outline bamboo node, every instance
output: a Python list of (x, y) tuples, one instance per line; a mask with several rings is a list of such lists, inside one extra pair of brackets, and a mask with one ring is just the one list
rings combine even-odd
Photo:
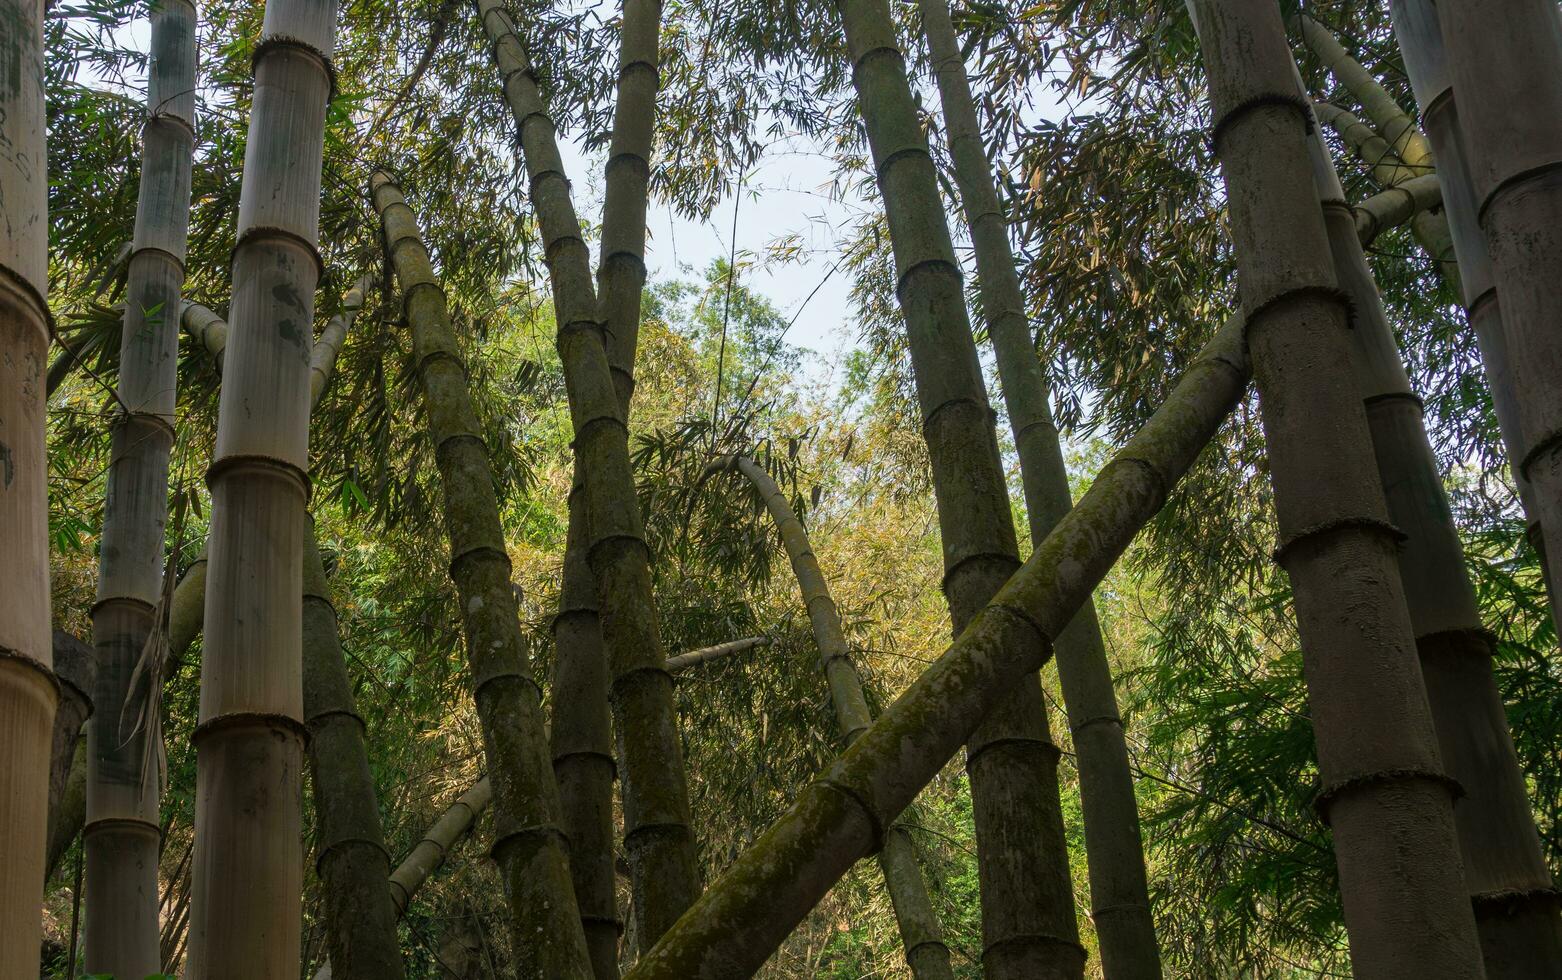
[(617, 936), (621, 937), (624, 932), (624, 922), (616, 916), (607, 916), (583, 913), (579, 914), (583, 925), (608, 925), (612, 926)]
[(1471, 903), (1478, 919), (1498, 916), (1509, 917), (1531, 908), (1543, 910), (1562, 906), (1562, 892), (1552, 885), (1526, 889), (1501, 889), (1471, 894)]
[(189, 741), (199, 749), (200, 743), (209, 737), (223, 734), (233, 730), (249, 728), (267, 729), (293, 736), (306, 746), (310, 740), (310, 733), (303, 723), (290, 715), (268, 712), (229, 712), (206, 720), (197, 725)]
[(337, 72), (332, 57), (317, 47), (301, 39), (279, 34), (261, 39), (254, 49), (251, 60), (251, 69), (253, 73), (265, 55), (283, 47), (302, 51), (311, 55), (319, 62), (326, 76), (329, 87), (327, 98), (327, 105), (334, 101), (339, 93)]
[(1293, 551), (1296, 546), (1310, 539), (1346, 530), (1368, 530), (1386, 536), (1397, 545), (1407, 539), (1407, 535), (1395, 525), (1386, 520), (1368, 516), (1345, 516), (1305, 528), (1281, 540), (1272, 551), (1272, 561), (1283, 566), (1285, 557)]
[(858, 808), (869, 824), (871, 839), (870, 847), (863, 853), (863, 858), (877, 853), (882, 849), (886, 832), (884, 823), (865, 797), (852, 787), (829, 776), (825, 775), (816, 780), (814, 785), (833, 791), (848, 800)]
[(1303, 120), (1306, 135), (1312, 135), (1316, 122), (1310, 100), (1294, 92), (1261, 92), (1242, 101), (1229, 109), (1213, 122), (1210, 130), (1209, 143), (1212, 153), (1218, 157), (1220, 140), (1234, 122), (1249, 112), (1266, 107), (1288, 107), (1296, 110)]
[(1562, 448), (1562, 428), (1557, 428), (1531, 443), (1531, 447), (1525, 454), (1519, 468), (1520, 474), (1527, 480), (1531, 480), (1530, 468), (1544, 456), (1551, 454)]
[(647, 822), (637, 824), (634, 828), (627, 830), (624, 836), (625, 849), (631, 853), (635, 851), (638, 841), (645, 836), (665, 836), (669, 834), (685, 840), (691, 839), (693, 835), (686, 822)]
[(1330, 300), (1340, 305), (1345, 314), (1347, 328), (1353, 328), (1355, 317), (1354, 305), (1349, 295), (1332, 285), (1314, 284), (1304, 284), (1291, 289), (1287, 289), (1266, 298), (1246, 314), (1243, 326), (1244, 339), (1250, 335), (1256, 324), (1262, 317), (1273, 311), (1281, 304), (1289, 300), (1312, 296)]
[(332, 708), (322, 710), (308, 716), (305, 720), (305, 726), (311, 732), (326, 719), (337, 717), (347, 718), (354, 722), (363, 733), (367, 734), (366, 724), (362, 717), (352, 708)]
[(155, 603), (136, 597), (127, 595), (116, 595), (99, 598), (89, 609), (89, 618), (95, 619), (98, 613), (103, 610), (115, 605), (125, 605), (134, 607), (148, 617), (152, 616), (155, 610)]
[(1033, 748), (1040, 751), (1043, 755), (1048, 757), (1051, 764), (1056, 765), (1062, 754), (1061, 749), (1054, 743), (1047, 739), (1025, 736), (1010, 736), (993, 739), (981, 744), (973, 751), (967, 752), (966, 767), (968, 771), (985, 755), (991, 750), (1010, 747)]
[(556, 771), (563, 764), (574, 759), (585, 758), (596, 759), (606, 762), (611, 772), (611, 778), (616, 779), (618, 775), (616, 761), (611, 753), (593, 749), (580, 749), (559, 753), (552, 758), (552, 766)]
[(503, 866), (505, 862), (505, 855), (514, 846), (529, 841), (541, 841), (545, 848), (551, 842), (565, 854), (569, 853), (569, 842), (566, 834), (554, 824), (537, 824), (523, 826), (501, 833), (497, 833), (489, 852), (495, 862)]
[(903, 52), (896, 46), (892, 44), (880, 44), (866, 49), (858, 54), (852, 63), (852, 71), (854, 82), (857, 74), (864, 69), (870, 59), (882, 56), (888, 56), (895, 64), (901, 72), (905, 73), (905, 60)]
[(950, 591), (953, 579), (969, 565), (979, 561), (994, 561), (1009, 566), (1009, 575), (1020, 568), (1022, 564), (1016, 555), (1010, 552), (993, 552), (981, 551), (962, 556), (947, 567), (941, 581), (941, 589), (947, 595)]
[(252, 467), (267, 471), (272, 475), (278, 475), (289, 478), (300, 492), (307, 507), (312, 494), (312, 482), (307, 472), (290, 461), (264, 454), (229, 454), (211, 463), (206, 471), (205, 479), (208, 489), (213, 489), (219, 481), (227, 475), (230, 470)]
[(29, 668), (45, 681), (48, 686), (54, 691), (57, 703), (62, 692), (61, 681), (52, 669), (37, 657), (9, 647), (0, 646), (0, 664), (14, 663), (24, 668)]
[(46, 298), (35, 286), (17, 271), (0, 262), (0, 287), (8, 286), (22, 293), (24, 297), (31, 301), (36, 313), (43, 319), (49, 336), (64, 349), (68, 349), (59, 339), (56, 324)]
[(645, 675), (653, 675), (665, 679), (670, 688), (676, 683), (673, 673), (665, 666), (665, 662), (658, 664), (641, 664), (619, 672), (613, 677), (610, 686), (610, 697), (615, 701), (620, 698), (620, 688)]
[(895, 292), (898, 301), (905, 305), (903, 293), (911, 276), (925, 268), (941, 268), (951, 273), (957, 283), (963, 283), (963, 273), (958, 264), (949, 257), (935, 257), (920, 260), (911, 264), (898, 275)]
[(1414, 767), (1403, 767), (1351, 776), (1333, 783), (1320, 790), (1313, 803), (1313, 809), (1322, 823), (1329, 825), (1328, 811), (1341, 797), (1356, 791), (1394, 782), (1420, 780), (1436, 783), (1448, 790), (1451, 799), (1457, 800), (1466, 795), (1462, 785), (1452, 777), (1436, 770)]
[(477, 545), (455, 554), (449, 562), (448, 571), (452, 578), (456, 577), (458, 567), (470, 561), (486, 557), (491, 560), (501, 561), (508, 569), (512, 566), (509, 556), (503, 549), (489, 545)]
[(368, 838), (348, 835), (333, 839), (328, 842), (321, 842), (317, 847), (315, 866), (316, 874), (321, 875), (321, 869), (326, 859), (337, 849), (350, 845), (364, 845), (379, 853), (385, 860), (387, 872), (393, 867), (393, 858), (383, 842)]
[(161, 839), (161, 828), (156, 822), (130, 817), (104, 817), (85, 822), (81, 832), (84, 840), (101, 832), (129, 832), (146, 838)]
[(306, 251), (314, 260), (318, 278), (324, 278), (326, 274), (326, 267), (315, 243), (295, 232), (283, 228), (271, 226), (252, 226), (241, 231), (229, 256), (230, 267), (240, 250), (253, 242), (268, 238), (282, 239)]
[(1077, 940), (1045, 933), (1019, 933), (994, 940), (984, 945), (981, 957), (984, 963), (989, 954), (1008, 946), (1041, 946), (1060, 947), (1076, 952), (1080, 958), (1081, 965), (1088, 959), (1088, 952)]
[(1396, 400), (1402, 400), (1410, 402), (1420, 411), (1424, 412), (1424, 400), (1413, 392), (1408, 391), (1396, 391), (1384, 392), (1368, 396), (1362, 399), (1365, 406), (1371, 406)]
[(1500, 197), (1532, 179), (1542, 178), (1551, 173), (1562, 169), (1562, 160), (1556, 160), (1510, 174), (1494, 185), (1486, 194), (1478, 209), (1477, 220), (1479, 227), (1485, 228), (1487, 221), (1487, 213)]
[(519, 679), (534, 692), (539, 704), (544, 696), (539, 683), (529, 674), (523, 670), (517, 669), (499, 670), (485, 673), (479, 677), (474, 677), (472, 690), (474, 702), (479, 698), (486, 687), (491, 684), (506, 679)]
[(1111, 724), (1121, 728), (1122, 724), (1121, 718), (1115, 714), (1104, 714), (1089, 717), (1070, 725), (1070, 732), (1076, 735), (1089, 728), (1105, 724)]

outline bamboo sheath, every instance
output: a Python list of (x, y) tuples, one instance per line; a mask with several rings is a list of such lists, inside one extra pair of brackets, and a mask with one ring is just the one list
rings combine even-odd
[[(852, 660), (839, 613), (804, 526), (772, 477), (750, 457), (736, 455), (714, 458), (705, 468), (705, 474), (726, 471), (740, 473), (760, 496), (777, 529), (792, 566), (809, 617), (844, 746), (850, 746), (872, 722), (861, 679)], [(949, 951), (916, 859), (915, 847), (906, 828), (897, 822), (886, 831), (878, 860), (895, 913), (907, 962), (917, 980), (953, 977)], [(694, 655), (669, 659), (669, 667)]]
[(521, 144), (550, 272), (559, 327), (557, 339), (572, 416), (577, 464), (583, 483), (584, 527), (588, 530), (587, 561), (595, 578), (610, 677), (610, 692), (622, 778), (626, 846), (631, 870), (637, 936), (650, 943), (670, 926), (699, 893), (700, 885), (670, 673), (666, 668), (650, 581), (649, 562), (627, 446), (627, 428), (609, 362), (598, 303), (592, 287), (589, 258), (557, 148), (555, 134), (523, 44), (498, 0), (477, 0), (479, 16), (491, 42)]
[(292, 975), (299, 961), (302, 872), (301, 780), (305, 729), (302, 722), (302, 576), (308, 488), (309, 367), (315, 290), (321, 270), (316, 244), (326, 108), (334, 81), (331, 63), (336, 13), (333, 0), (269, 0), (256, 50), (255, 83), (232, 276), (233, 292), (214, 461), (208, 473), (212, 507), (197, 752), (196, 834), (187, 976), (194, 980), (270, 978)]
[(178, 321), (189, 220), (196, 71), (196, 8), (187, 0), (176, 0), (152, 9), (147, 111), (136, 222), (128, 268), (117, 394), (122, 413), (114, 420), (92, 633), (98, 663), (94, 701), (99, 708), (87, 726), (86, 822), (82, 832), (85, 855), (85, 962), (88, 972), (138, 978), (160, 971), (158, 882), (160, 775), (147, 740), (153, 724), (145, 715), (157, 677), (142, 664), (145, 655), (162, 647), (157, 612), (163, 584), (169, 458), (173, 447), (177, 373)]
[[(1545, 562), (1545, 541), (1534, 490), (1521, 469), (1525, 446), (1497, 286), (1478, 218), (1467, 153), (1460, 133), (1459, 114), (1435, 8), (1424, 1), (1391, 3), (1395, 31), (1415, 96), (1439, 164), (1437, 172), (1445, 197), (1445, 212), (1451, 235), (1451, 245), (1461, 271), (1462, 296), (1468, 317), (1475, 332), (1501, 434), (1527, 523), (1528, 540)], [(1554, 616), (1557, 604), (1548, 569), (1547, 584)]]
[(483, 730), (484, 747), (494, 785), (498, 823), (492, 852), (504, 878), (509, 900), (514, 951), (522, 977), (583, 978), (593, 976), (569, 872), (568, 844), (560, 828), (559, 790), (550, 770), (541, 704), (541, 688), (530, 674), (487, 448), (470, 401), (464, 364), (449, 319), (444, 292), (435, 276), (413, 214), (396, 184), (383, 172), (372, 174), (369, 193), (382, 221), (388, 256), (402, 288), (404, 315), (410, 330), (445, 499), (445, 520), (452, 558), (450, 572), (461, 603), (473, 695)]
[[(932, 161), (886, 0), (852, 0), (840, 4), (853, 75), (885, 205), (897, 270), (897, 294), (904, 311), (925, 436), (931, 461), (944, 553), (944, 588), (957, 635), (1019, 567), (1018, 549), (996, 435)], [(977, 839), (983, 927), (982, 967), (989, 977), (1081, 977), (1086, 953), (1078, 940), (1056, 771), (1060, 753), (1051, 738), (1038, 676), (1021, 679), (976, 730), (966, 751)]]
[(1326, 146), (1314, 132), (1315, 173), (1337, 278), (1354, 309), (1353, 366), (1365, 409), (1390, 520), (1407, 535), (1399, 553), (1399, 567), (1443, 764), (1465, 792), (1454, 811), (1465, 875), (1489, 977), (1537, 977), (1562, 964), (1562, 919), (1550, 894), (1530, 898), (1545, 905), (1536, 914), (1514, 917), (1521, 896), (1552, 888), (1530, 809), (1526, 782), (1514, 750), (1500, 694), (1493, 675), (1491, 637), (1484, 627), (1437, 461), (1426, 433), (1421, 400), (1414, 394), (1358, 236), (1355, 216), (1347, 205)]
[[(1020, 464), (1032, 542), (1038, 545), (1073, 504), (1065, 464), (1049, 403), (1049, 387), (1037, 358), (1009, 238), (1009, 229), (996, 190), (960, 48), (946, 0), (918, 0), (940, 93), (955, 177), (973, 241), (984, 312)], [(1092, 908), (1105, 973), (1121, 980), (1161, 977), (1159, 954), (1149, 900), (1134, 785), (1112, 677), (1092, 600), (1085, 602), (1076, 620), (1056, 638), (1054, 652), (1078, 764)]]
[(1162, 506), (1166, 496), (1238, 401), (1250, 375), (1239, 317), (1224, 325), (1186, 372), (1160, 409), (1100, 472), (1088, 491), (942, 656), (861, 735), (733, 865), (628, 976), (633, 979), (749, 976), (853, 863), (878, 848), (882, 832), (941, 769), (994, 706), (1045, 661), (1052, 639), (1063, 630), (1142, 525)]
[[(1280, 531), (1277, 559), (1293, 585), (1322, 784), (1317, 807), (1332, 829), (1354, 968), (1363, 977), (1480, 977), (1482, 972), (1474, 924), (1463, 888), (1452, 810), (1453, 785), (1442, 769), (1395, 556), (1398, 532), (1388, 521), (1365, 412), (1351, 382), (1346, 300), (1337, 287), (1327, 234), (1309, 167), (1311, 114), (1302, 96), (1277, 9), (1269, 0), (1194, 3), (1214, 114), (1214, 144), (1224, 174), (1242, 300), (1268, 444)], [(1329, 460), (1329, 480), (1318, 480), (1320, 460)]]

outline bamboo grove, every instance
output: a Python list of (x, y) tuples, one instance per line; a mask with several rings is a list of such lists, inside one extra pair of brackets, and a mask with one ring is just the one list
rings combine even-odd
[(1562, 15), (1554, 0), (1074, 0), (1044, 3), (443, 0), (0, 0), (0, 977), (343, 978), (1108, 977), (1562, 978), (1562, 678), (1552, 585), (1562, 579)]

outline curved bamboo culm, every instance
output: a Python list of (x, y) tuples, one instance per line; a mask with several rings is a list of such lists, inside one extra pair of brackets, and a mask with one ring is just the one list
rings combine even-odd
[[(1270, 0), (1194, 0), (1213, 113), (1213, 141), (1225, 180), (1238, 278), (1269, 452), (1280, 538), (1276, 556), (1292, 583), (1322, 785), (1316, 806), (1332, 831), (1354, 970), (1361, 976), (1479, 977), (1482, 970), (1474, 923), (1463, 887), (1453, 814), (1454, 785), (1442, 769), (1395, 554), (1400, 532), (1388, 522), (1366, 417), (1351, 378), (1347, 300), (1337, 287), (1328, 239), (1308, 158), (1311, 111), (1301, 94), (1278, 10)], [(1319, 481), (1319, 460), (1328, 460), (1329, 480)]]
[(300, 963), (300, 903), (303, 873), (301, 791), (305, 731), (302, 721), (302, 576), (308, 492), (309, 376), (315, 291), (321, 272), (317, 239), (325, 118), (334, 78), (331, 62), (336, 16), (334, 0), (268, 0), (254, 61), (255, 80), (232, 271), (232, 297), (214, 462), (208, 472), (212, 501), (199, 723), (193, 739), (197, 752), (196, 834), (186, 977), (194, 979), (290, 976)]
[(568, 866), (568, 847), (560, 826), (559, 794), (549, 764), (541, 704), (541, 689), (530, 673), (489, 457), (470, 399), (464, 363), (450, 322), (444, 293), (435, 276), (413, 214), (397, 185), (382, 171), (371, 175), (370, 196), (381, 218), (388, 257), (402, 288), (403, 311), (411, 336), (444, 495), (446, 528), (451, 552), (450, 574), (461, 604), (471, 686), (483, 732), (485, 755), (494, 784), (498, 822), (492, 853), (501, 870), (509, 900), (514, 951), (521, 976), (555, 980), (587, 979), (592, 973)]
[(85, 856), (85, 964), (88, 972), (141, 978), (161, 970), (159, 942), (160, 754), (148, 741), (159, 729), (146, 713), (154, 698), (164, 639), (160, 634), (170, 456), (175, 439), (178, 321), (189, 223), (197, 53), (196, 10), (191, 0), (175, 0), (152, 6), (147, 111), (136, 222), (127, 278), (117, 393), (121, 414), (114, 420), (92, 631), (98, 662), (94, 700), (98, 709), (88, 725), (86, 820), (82, 833)]
[[(1008, 493), (993, 422), (935, 172), (886, 0), (848, 0), (840, 3), (853, 76), (884, 201), (897, 268), (897, 295), (904, 313), (938, 509), (945, 564), (944, 588), (957, 636), (1020, 565)], [(1086, 952), (1079, 943), (1057, 780), (1058, 747), (1051, 740), (1039, 674), (1021, 680), (975, 732), (967, 749), (966, 767), (971, 783), (981, 894), (984, 972), (992, 978), (1082, 976)]]
[(873, 852), (882, 833), (967, 740), (986, 714), (1045, 661), (1051, 639), (1064, 629), (1140, 528), (1147, 522), (1235, 406), (1250, 377), (1240, 317), (1219, 329), (1154, 415), (1098, 474), (1088, 491), (958, 638), (820, 777), (798, 794), (797, 802), (744, 853), (628, 976), (630, 980), (680, 980), (751, 975), (855, 861)]
[[(1562, 14), (1546, 0), (1517, 0), (1497, 5), (1461, 0), (1443, 0), (1436, 7), (1452, 89), (1439, 126), (1457, 129), (1470, 179), (1468, 190), (1473, 212), (1483, 233), (1495, 293), (1482, 307), (1501, 296), (1499, 319), (1518, 412), (1516, 469), (1530, 485), (1531, 499), (1547, 542), (1543, 552), (1551, 586), (1562, 584), (1562, 549), (1550, 534), (1562, 524), (1562, 387), (1562, 339), (1556, 332), (1562, 309), (1562, 87)], [(1536, 862), (1527, 847), (1513, 854), (1505, 870), (1513, 876), (1498, 893), (1481, 893), (1476, 910), (1492, 924), (1482, 937), (1490, 957), (1520, 970), (1545, 968), (1551, 976), (1562, 961), (1562, 938), (1557, 931), (1558, 897), (1542, 862)], [(1444, 183), (1445, 196), (1455, 197), (1460, 174), (1450, 172)], [(1452, 94), (1458, 94), (1457, 117), (1453, 113)], [(1527, 826), (1518, 839), (1528, 845)]]
[(1384, 137), (1395, 156), (1418, 174), (1430, 173), (1434, 165), (1431, 144), (1413, 120), (1367, 70), (1347, 53), (1336, 37), (1321, 23), (1304, 13), (1297, 13), (1293, 20), (1308, 47), (1357, 100)]
[[(750, 457), (734, 455), (714, 459), (705, 467), (705, 474), (726, 471), (740, 473), (759, 495), (774, 522), (793, 569), (808, 614), (843, 743), (848, 748), (873, 721), (861, 680), (852, 660), (839, 613), (804, 526), (771, 476)], [(953, 977), (949, 952), (917, 862), (915, 845), (905, 827), (896, 822), (886, 831), (878, 859), (897, 919), (907, 963), (917, 979)]]
[(1313, 110), (1319, 122), (1336, 132), (1343, 142), (1368, 168), (1374, 180), (1384, 187), (1394, 187), (1420, 176), (1426, 176), (1426, 171), (1409, 166), (1394, 153), (1388, 142), (1370, 125), (1348, 110), (1324, 101), (1314, 100)]
[(321, 881), (329, 958), (337, 976), (357, 980), (394, 980), (404, 975), (395, 910), (387, 887), (392, 862), (384, 841), (375, 787), (365, 744), (365, 724), (357, 712), (339, 636), (339, 626), (312, 519), (305, 537), (303, 576), (303, 683), (305, 724), (309, 733), (308, 756), (312, 774), (316, 828), (316, 870)]
[(1436, 173), (1419, 176), (1390, 187), (1351, 206), (1356, 234), (1362, 245), (1369, 245), (1382, 232), (1409, 222), (1442, 206), (1443, 202), (1439, 178)]
[[(1467, 887), (1475, 913), (1489, 979), (1537, 977), (1562, 964), (1562, 925), (1529, 802), (1526, 780), (1514, 751), (1501, 696), (1492, 672), (1492, 641), (1483, 624), (1437, 460), (1426, 433), (1421, 400), (1413, 392), (1400, 353), (1326, 145), (1315, 132), (1312, 156), (1338, 282), (1354, 309), (1353, 361), (1391, 521), (1407, 534), (1397, 558), (1443, 765), (1465, 792), (1454, 811)], [(1542, 906), (1526, 915), (1514, 915), (1527, 896), (1541, 889), (1548, 894), (1528, 899)]]
[(1474, 329), (1499, 428), (1526, 521), (1528, 540), (1542, 558), (1553, 615), (1556, 620), (1557, 596), (1546, 562), (1545, 538), (1534, 491), (1522, 469), (1525, 446), (1497, 286), (1478, 217), (1466, 151), (1461, 136), (1458, 108), (1434, 6), (1421, 0), (1393, 0), (1391, 11), (1405, 66), (1439, 163), (1437, 177), (1444, 186), (1445, 214), (1451, 233), (1451, 244), (1461, 272), (1462, 296), (1469, 321)]
[(756, 636), (733, 640), (669, 657), (667, 661), (668, 670), (675, 674), (693, 667), (717, 661), (753, 650), (772, 646), (774, 641), (770, 636)]
[(47, 169), (45, 139), (43, 0), (0, 0), (0, 17), (7, 26), (0, 34), (0, 137), (9, 149), (0, 156), (0, 196), (4, 197), (5, 221), (0, 226), (0, 446), (4, 446), (4, 479), (0, 479), (0, 549), (7, 557), (9, 585), (0, 592), (0, 977), (31, 977), (38, 969), (52, 727), (60, 690), (52, 669), (45, 423), (45, 379), (51, 324), (47, 301)]
[[(1038, 545), (1073, 504), (1067, 471), (1049, 403), (1049, 387), (1037, 356), (1009, 238), (1009, 228), (997, 193), (959, 43), (946, 0), (918, 0), (940, 94), (955, 178), (972, 237), (984, 313), (1020, 466), (1032, 542)], [(1118, 980), (1161, 977), (1160, 959), (1150, 901), (1134, 784), (1111, 672), (1093, 601), (1085, 602), (1076, 620), (1055, 639), (1054, 652), (1078, 767), (1092, 911), (1104, 973)]]
[(583, 485), (581, 525), (588, 531), (587, 560), (595, 579), (610, 676), (610, 692), (621, 772), (626, 847), (630, 864), (637, 934), (645, 944), (653, 941), (672, 925), (701, 891), (671, 674), (667, 671), (651, 585), (649, 559), (628, 451), (628, 432), (605, 346), (603, 325), (591, 280), (589, 257), (559, 155), (554, 128), (532, 72), (525, 46), (498, 0), (477, 0), (478, 13), (490, 41), (519, 137), (550, 272), (558, 327), (557, 341), (573, 423), (577, 464)]

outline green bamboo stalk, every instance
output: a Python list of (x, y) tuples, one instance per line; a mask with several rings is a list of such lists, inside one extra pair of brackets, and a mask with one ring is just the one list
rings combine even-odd
[(1348, 110), (1324, 101), (1313, 101), (1313, 111), (1320, 122), (1336, 132), (1345, 144), (1368, 168), (1374, 179), (1383, 187), (1395, 187), (1418, 176), (1425, 176), (1425, 171), (1410, 166), (1395, 153), (1389, 143), (1367, 123)]
[(158, 878), (160, 775), (149, 739), (158, 736), (155, 720), (147, 717), (163, 647), (158, 608), (163, 589), (169, 458), (174, 444), (179, 309), (189, 224), (196, 71), (196, 9), (189, 0), (176, 0), (151, 9), (151, 47), (138, 208), (126, 286), (117, 397), (121, 411), (112, 424), (112, 444), (101, 538), (97, 600), (92, 609), (93, 639), (98, 661), (94, 701), (99, 708), (87, 726), (87, 815), (82, 837), (85, 854), (85, 966), (89, 972), (139, 978), (160, 971)]
[(1355, 204), (1352, 208), (1356, 234), (1362, 245), (1368, 245), (1382, 232), (1404, 224), (1443, 205), (1441, 185), (1437, 173), (1419, 176), (1386, 189)]
[(452, 559), (450, 573), (461, 602), (472, 687), (494, 786), (499, 824), (493, 849), (508, 891), (514, 952), (523, 977), (588, 979), (592, 974), (569, 872), (567, 843), (561, 831), (558, 789), (550, 772), (541, 706), (541, 689), (530, 674), (488, 453), (468, 393), (465, 367), (450, 323), (445, 298), (419, 234), (415, 216), (388, 174), (372, 174), (369, 193), (382, 221), (389, 259), (402, 288), (404, 315), (410, 329), (445, 498), (445, 518)]
[[(1453, 818), (1454, 783), (1443, 773), (1395, 555), (1398, 532), (1388, 521), (1366, 416), (1351, 378), (1346, 299), (1337, 287), (1328, 239), (1308, 159), (1311, 118), (1273, 0), (1196, 0), (1197, 20), (1209, 84), (1215, 148), (1225, 179), (1238, 277), (1270, 459), (1280, 536), (1277, 558), (1292, 581), (1322, 785), (1316, 806), (1332, 831), (1354, 968), (1362, 976), (1479, 977), (1479, 945), (1463, 885)], [(1317, 478), (1326, 460), (1328, 480)]]
[(357, 711), (341, 645), (338, 622), (312, 519), (305, 540), (303, 575), (303, 664), (304, 718), (310, 737), (308, 752), (314, 790), (316, 825), (316, 869), (321, 881), (330, 961), (337, 976), (365, 980), (396, 980), (404, 975), (395, 909), (388, 886), (392, 860), (384, 842), (375, 787), (365, 744), (365, 725)]
[[(946, 0), (918, 0), (940, 94), (955, 178), (972, 238), (984, 312), (1019, 460), (1033, 546), (1039, 544), (1073, 504), (1062, 449), (1049, 406), (1049, 387), (1037, 358), (1004, 215), (983, 143), (974, 100)], [(1093, 602), (1085, 602), (1076, 620), (1056, 638), (1054, 652), (1078, 764), (1092, 908), (1104, 972), (1122, 980), (1162, 976), (1147, 881), (1133, 779), (1112, 677)]]
[(334, 0), (268, 0), (254, 61), (255, 82), (232, 275), (233, 292), (214, 461), (208, 473), (212, 502), (199, 724), (193, 739), (197, 752), (197, 789), (188, 978), (291, 976), (300, 960), (303, 862), (301, 809), (304, 727), (302, 721), (302, 571), (308, 485), (309, 365), (315, 290), (322, 267), (316, 246), (326, 111), (334, 75), (331, 63), (336, 13)]
[(627, 446), (627, 428), (609, 363), (597, 299), (592, 286), (589, 259), (558, 152), (554, 130), (522, 42), (498, 0), (477, 0), (479, 16), (490, 40), (520, 140), (549, 265), (559, 329), (557, 338), (574, 428), (577, 462), (584, 489), (582, 500), (584, 527), (589, 533), (587, 560), (594, 575), (611, 678), (610, 692), (622, 775), (626, 849), (629, 855), (638, 936), (646, 943), (661, 935), (692, 902), (700, 890), (695, 838), (690, 828), (688, 796), (670, 674), (666, 669), (650, 578), (649, 562)]
[(1221, 327), (1153, 417), (1103, 468), (1086, 493), (985, 609), (979, 612), (942, 657), (890, 706), (704, 894), (695, 906), (629, 974), (629, 980), (711, 978), (750, 975), (855, 861), (875, 851), (886, 828), (968, 739), (986, 714), (1045, 661), (1052, 638), (1064, 629), (1140, 528), (1148, 521), (1238, 401), (1250, 376), (1240, 317)]
[(729, 641), (671, 656), (667, 660), (668, 669), (675, 674), (692, 667), (720, 660), (756, 649), (772, 646), (774, 640), (768, 636), (755, 636)]
[(1343, 86), (1354, 96), (1385, 138), (1396, 156), (1419, 174), (1430, 173), (1435, 166), (1431, 145), (1427, 137), (1398, 103), (1364, 67), (1347, 53), (1336, 37), (1323, 24), (1304, 13), (1297, 13), (1293, 21), (1308, 46)]
[[(850, 746), (873, 722), (861, 680), (853, 662), (837, 607), (802, 522), (770, 475), (749, 457), (734, 455), (711, 460), (704, 473), (727, 471), (740, 473), (758, 492), (777, 529), (792, 566), (811, 624), (844, 746)], [(881, 871), (894, 908), (907, 962), (917, 980), (953, 979), (949, 951), (916, 859), (915, 847), (906, 828), (897, 822), (888, 829), (878, 856)]]
[[(944, 587), (957, 636), (1019, 566), (1018, 550), (996, 435), (935, 173), (886, 0), (850, 0), (840, 3), (855, 85), (867, 129), (897, 265), (897, 293), (904, 312), (939, 513), (945, 565)], [(977, 842), (983, 925), (983, 969), (991, 977), (1081, 977), (1086, 953), (1078, 940), (1056, 772), (1059, 751), (1052, 741), (1038, 675), (1023, 678), (975, 732), (967, 751)]]

